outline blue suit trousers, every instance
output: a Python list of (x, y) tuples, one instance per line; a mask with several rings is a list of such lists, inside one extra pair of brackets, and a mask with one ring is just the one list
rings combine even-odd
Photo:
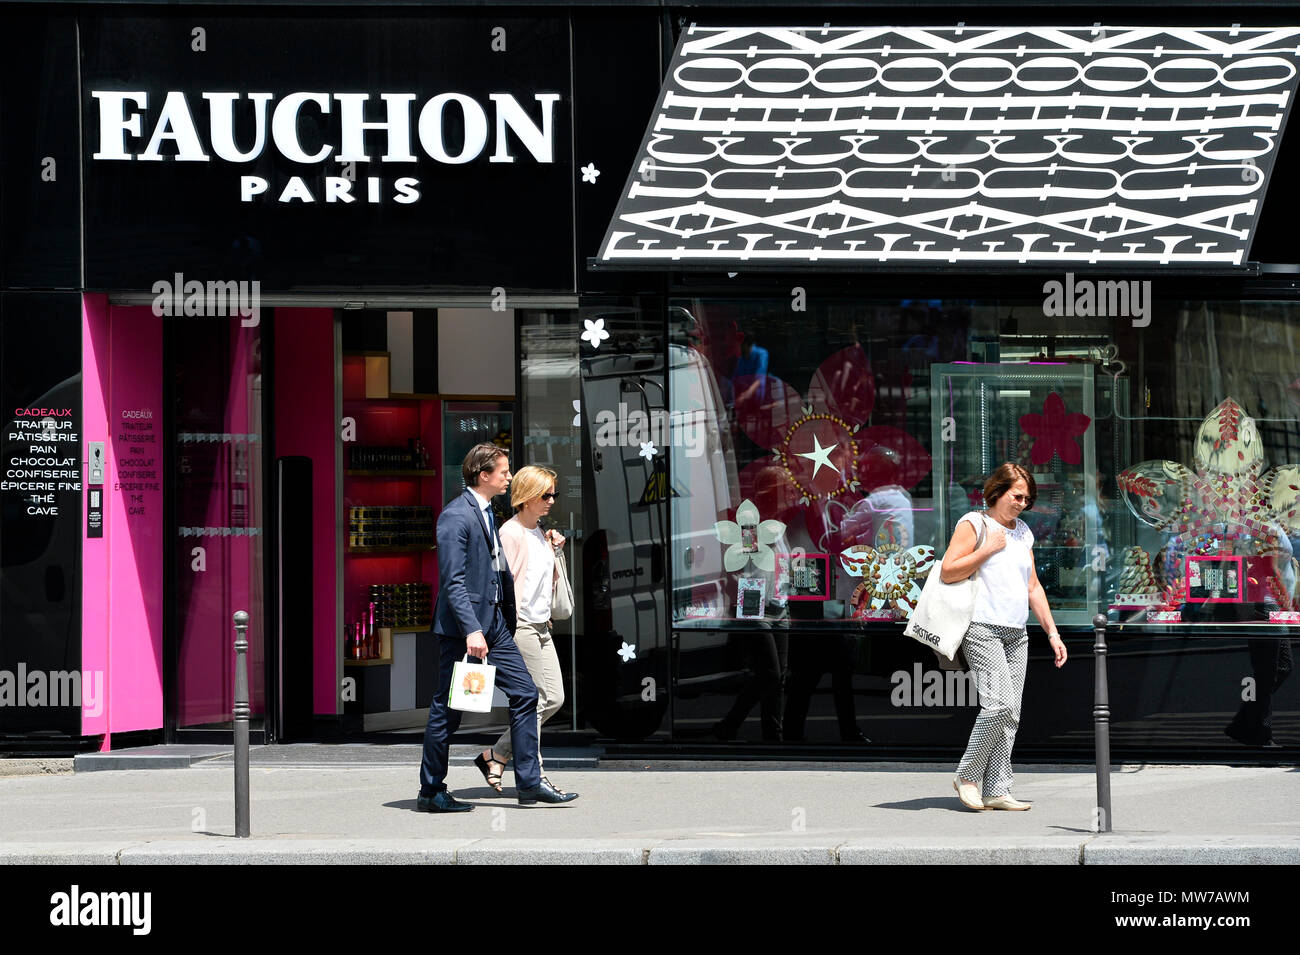
[[(496, 685), (502, 689), (509, 702), (511, 740), (513, 748), (516, 788), (530, 790), (540, 784), (539, 745), (536, 710), (538, 699), (537, 689), (498, 607), (491, 626), (484, 636), (489, 648), (487, 662), (496, 668)], [(444, 789), (448, 763), (449, 737), (459, 729), (462, 712), (448, 707), (453, 667), (466, 654), (466, 638), (439, 635), (439, 679), (430, 707), (424, 742), (420, 776), (420, 795), (430, 795)]]

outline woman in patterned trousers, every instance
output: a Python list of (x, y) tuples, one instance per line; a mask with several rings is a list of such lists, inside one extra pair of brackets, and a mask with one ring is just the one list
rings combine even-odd
[[(1018, 725), (1026, 667), (1028, 638), (1025, 626), (1030, 608), (1048, 634), (1058, 669), (1068, 657), (1053, 620), (1044, 590), (1037, 577), (1032, 556), (1033, 534), (1018, 514), (1033, 507), (1036, 497), (1036, 482), (1026, 468), (1007, 462), (996, 468), (982, 489), (987, 509), (968, 513), (959, 521), (940, 568), (944, 583), (960, 581), (978, 571), (979, 583), (972, 621), (961, 646), (975, 679), (981, 707), (953, 784), (963, 805), (971, 809), (1028, 810), (1031, 804), (1012, 798), (1011, 754)], [(984, 542), (977, 547), (981, 522), (986, 529)]]

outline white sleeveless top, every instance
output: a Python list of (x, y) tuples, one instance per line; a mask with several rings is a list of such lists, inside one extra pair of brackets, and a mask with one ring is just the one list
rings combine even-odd
[(1006, 547), (986, 560), (978, 569), (980, 583), (972, 616), (972, 622), (1015, 628), (1025, 628), (1028, 616), (1028, 592), (1032, 563), (1033, 534), (1025, 522), (1017, 518), (1014, 528), (1007, 529), (992, 518), (986, 518), (983, 512), (974, 511), (963, 516), (961, 520), (971, 522), (978, 536), (981, 525), (986, 527), (986, 534), (999, 527), (1006, 536)]

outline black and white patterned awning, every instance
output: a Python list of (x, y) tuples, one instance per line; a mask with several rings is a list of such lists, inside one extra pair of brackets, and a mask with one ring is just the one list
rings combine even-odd
[(1297, 81), (1300, 28), (1023, 27), (715, 28), (692, 26), (682, 36), (643, 143), (596, 262), (603, 266), (809, 267), (951, 264), (982, 267), (1165, 266), (1220, 269), (1244, 265)]

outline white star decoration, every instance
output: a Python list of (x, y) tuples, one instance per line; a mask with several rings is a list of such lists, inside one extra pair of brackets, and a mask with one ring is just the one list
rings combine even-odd
[(647, 460), (651, 460), (658, 450), (652, 442), (640, 442), (640, 448), (639, 455)]
[(584, 182), (588, 183), (595, 184), (600, 173), (593, 163), (589, 163), (581, 168), (582, 178)]
[(603, 317), (593, 320), (584, 320), (585, 329), (580, 338), (589, 342), (593, 348), (599, 348), (600, 342), (610, 337), (609, 332), (605, 330)]
[(814, 450), (806, 453), (795, 453), (799, 456), (813, 461), (816, 465), (813, 476), (814, 480), (823, 465), (829, 468), (842, 477), (842, 472), (830, 462), (829, 457), (830, 453), (838, 448), (837, 443), (825, 448), (820, 445), (818, 438), (814, 435)]
[(636, 658), (636, 654), (634, 646), (624, 642), (621, 647), (617, 652), (622, 658), (624, 663)]

